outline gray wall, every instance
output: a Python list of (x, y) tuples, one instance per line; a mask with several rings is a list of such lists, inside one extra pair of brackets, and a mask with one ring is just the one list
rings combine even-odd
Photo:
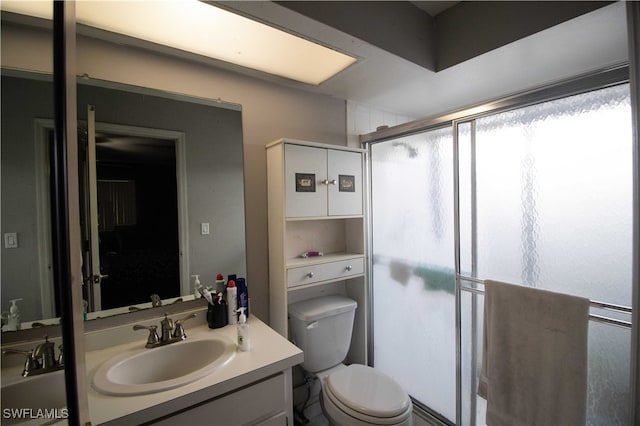
[[(36, 210), (37, 212), (37, 194), (35, 162), (34, 118), (52, 118), (53, 108), (53, 87), (51, 82), (33, 80), (26, 85), (21, 79), (2, 79), (1, 157), (2, 161), (1, 176), (1, 216), (2, 234), (9, 232), (18, 232), (19, 248), (5, 249), (3, 244), (1, 250), (2, 311), (8, 311), (10, 299), (24, 298), (19, 304), (22, 320), (42, 319), (40, 288)], [(25, 102), (15, 102), (20, 98)]]

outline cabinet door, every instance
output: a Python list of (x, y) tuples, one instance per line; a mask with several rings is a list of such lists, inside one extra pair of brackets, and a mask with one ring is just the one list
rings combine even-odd
[(287, 423), (286, 415), (288, 402), (285, 396), (285, 386), (286, 382), (284, 374), (277, 375), (263, 380), (228, 394), (180, 411), (159, 420), (150, 422), (150, 424), (167, 426), (184, 425), (241, 425), (256, 424), (275, 425)]
[(324, 182), (327, 178), (327, 149), (294, 145), (285, 145), (285, 193), (286, 217), (310, 217), (327, 215), (327, 186)]
[(341, 215), (361, 215), (363, 211), (363, 202), (362, 193), (363, 189), (362, 180), (362, 153), (328, 149), (328, 214), (332, 216)]

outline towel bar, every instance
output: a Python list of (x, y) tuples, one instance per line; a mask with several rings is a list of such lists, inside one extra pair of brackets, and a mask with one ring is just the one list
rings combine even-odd
[[(632, 314), (632, 308), (626, 306), (597, 301), (590, 300), (590, 306), (596, 308), (617, 312), (628, 314)], [(589, 315), (590, 320), (597, 322), (608, 324), (625, 328), (631, 328), (632, 324), (629, 322), (615, 319), (593, 314)], [(465, 281), (477, 283), (484, 285), (484, 280), (478, 278), (457, 274), (457, 279), (461, 281)], [(480, 289), (460, 285), (460, 289), (475, 294), (484, 295), (484, 291)]]

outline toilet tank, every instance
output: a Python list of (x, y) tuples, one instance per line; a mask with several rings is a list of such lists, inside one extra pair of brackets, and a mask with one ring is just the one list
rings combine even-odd
[(343, 362), (346, 357), (350, 346), (355, 312), (357, 302), (346, 297), (334, 295), (315, 298), (295, 303), (289, 305), (290, 328), (291, 338), (294, 343), (304, 351), (304, 361), (301, 366), (308, 372), (317, 372), (330, 368)]

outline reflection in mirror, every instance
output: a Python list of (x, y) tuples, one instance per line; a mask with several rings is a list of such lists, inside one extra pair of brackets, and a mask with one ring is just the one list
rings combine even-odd
[[(185, 176), (176, 177), (178, 140), (161, 139), (152, 135), (136, 136), (124, 125), (121, 133), (96, 133), (92, 131), (81, 132), (81, 146), (88, 149), (80, 155), (80, 167), (82, 179), (80, 192), (83, 235), (83, 275), (86, 281), (84, 298), (87, 302), (87, 311), (92, 312), (149, 302), (151, 295), (157, 295), (161, 300), (181, 296), (180, 277), (179, 235), (181, 231), (178, 216), (179, 211), (177, 181), (182, 185)], [(136, 133), (144, 135), (145, 129), (136, 129)]]
[(16, 235), (14, 247), (3, 245), (1, 263), (2, 295), (1, 299), (3, 315), (9, 308), (10, 299), (23, 299), (18, 303), (22, 322), (56, 317), (52, 271), (49, 199), (49, 153), (50, 131), (53, 127), (53, 91), (51, 75), (32, 74), (29, 79), (16, 78), (15, 74), (3, 71), (2, 84), (1, 169), (2, 218), (1, 223), (3, 237), (8, 233)]
[[(217, 273), (246, 276), (242, 126), (240, 106), (82, 78), (78, 86), (79, 151), (80, 187), (83, 234), (83, 272), (85, 279), (83, 294), (86, 301), (89, 319), (151, 307), (154, 294), (165, 304), (194, 298), (190, 275), (199, 274), (204, 285), (213, 285)], [(2, 250), (2, 311), (9, 310), (9, 300), (19, 298), (23, 328), (32, 322), (49, 323), (58, 315), (51, 277), (51, 244), (49, 233), (48, 142), (52, 127), (51, 82), (48, 75), (13, 71), (2, 69), (2, 235), (16, 233), (19, 248)], [(92, 209), (91, 193), (96, 196)], [(98, 232), (92, 240), (92, 228)], [(201, 231), (208, 226), (208, 235)]]

